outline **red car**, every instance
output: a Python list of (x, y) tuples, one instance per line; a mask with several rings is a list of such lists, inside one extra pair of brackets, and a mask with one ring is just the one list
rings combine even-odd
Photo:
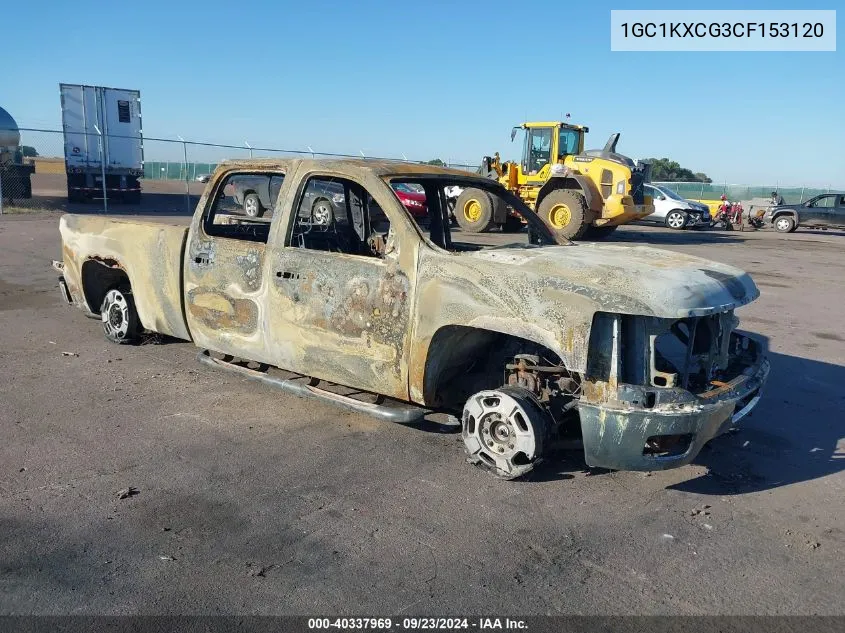
[(397, 196), (402, 203), (415, 218), (427, 218), (428, 213), (425, 194), (414, 189), (409, 185), (402, 183), (395, 183), (391, 185)]

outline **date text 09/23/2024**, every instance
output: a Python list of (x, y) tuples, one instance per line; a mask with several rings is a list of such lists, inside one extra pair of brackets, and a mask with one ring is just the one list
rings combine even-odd
[(482, 630), (525, 630), (527, 626), (526, 621), (518, 619), (490, 617), (476, 618), (410, 617), (400, 619), (385, 618), (338, 617), (334, 618), (308, 618), (308, 630), (329, 630), (333, 629), (346, 630), (467, 630), (475, 629)]

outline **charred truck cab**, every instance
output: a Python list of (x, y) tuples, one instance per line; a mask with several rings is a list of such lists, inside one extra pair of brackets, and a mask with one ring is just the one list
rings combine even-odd
[[(393, 422), (418, 423), (432, 410), (459, 417), (467, 460), (509, 480), (527, 474), (560, 439), (581, 438), (587, 465), (622, 470), (657, 470), (688, 464), (705, 443), (752, 410), (768, 374), (764, 343), (738, 331), (735, 311), (760, 295), (749, 274), (720, 262), (639, 246), (566, 242), (514, 193), (495, 180), (433, 166), (377, 161), (264, 160), (221, 163), (206, 188), (190, 225), (67, 214), (60, 221), (63, 261), (55, 262), (64, 299), (101, 320), (105, 336), (114, 343), (136, 342), (143, 330), (191, 341), (200, 348), (199, 361), (283, 390)], [(465, 231), (452, 234), (446, 193), (454, 187), (481, 192), (498, 206), (512, 209), (527, 227), (511, 244), (491, 245)], [(259, 178), (267, 185), (266, 213), (250, 213), (232, 182)], [(395, 192), (400, 184), (425, 192), (427, 221), (419, 224)]]

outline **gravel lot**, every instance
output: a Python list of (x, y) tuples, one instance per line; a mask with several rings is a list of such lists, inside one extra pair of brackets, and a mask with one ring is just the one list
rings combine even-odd
[[(0, 219), (0, 614), (344, 614), (375, 615), (558, 614), (844, 614), (845, 406), (845, 234), (800, 232), (784, 236), (773, 232), (676, 232), (650, 227), (623, 228), (614, 241), (650, 244), (734, 264), (751, 272), (763, 297), (738, 312), (744, 328), (770, 337), (772, 372), (766, 395), (740, 432), (714, 440), (693, 465), (664, 473), (588, 473), (577, 453), (563, 453), (522, 482), (501, 482), (465, 464), (459, 436), (439, 429), (391, 425), (290, 396), (199, 365), (191, 343), (120, 347), (106, 343), (98, 324), (60, 302), (50, 261), (60, 255), (56, 213), (29, 213)], [(129, 486), (139, 493), (121, 500), (115, 494)]]

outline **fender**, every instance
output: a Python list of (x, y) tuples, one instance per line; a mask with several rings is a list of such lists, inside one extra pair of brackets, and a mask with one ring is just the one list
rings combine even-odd
[(788, 208), (786, 209), (779, 210), (772, 214), (772, 224), (780, 216), (785, 215), (789, 215), (794, 217), (796, 224), (799, 224), (800, 220), (797, 210)]
[(589, 178), (583, 175), (570, 173), (558, 176), (552, 175), (541, 188), (538, 194), (535, 208), (539, 206), (543, 198), (551, 191), (557, 189), (570, 189), (579, 191), (584, 195), (588, 208), (600, 215), (604, 205), (604, 201), (594, 182)]
[[(473, 358), (489, 344), (490, 338), (502, 335), (544, 348), (558, 356), (565, 366), (574, 371), (583, 372), (586, 366), (587, 346), (580, 346), (576, 349), (566, 349), (567, 332), (556, 333), (533, 324), (506, 317), (478, 317), (465, 324), (453, 324), (440, 326), (431, 338), (417, 344), (411, 354), (412, 361), (409, 376), (409, 389), (413, 400), (429, 406), (441, 406), (436, 391), (443, 377), (448, 375), (451, 367), (468, 358)], [(500, 371), (499, 367), (491, 370)]]

